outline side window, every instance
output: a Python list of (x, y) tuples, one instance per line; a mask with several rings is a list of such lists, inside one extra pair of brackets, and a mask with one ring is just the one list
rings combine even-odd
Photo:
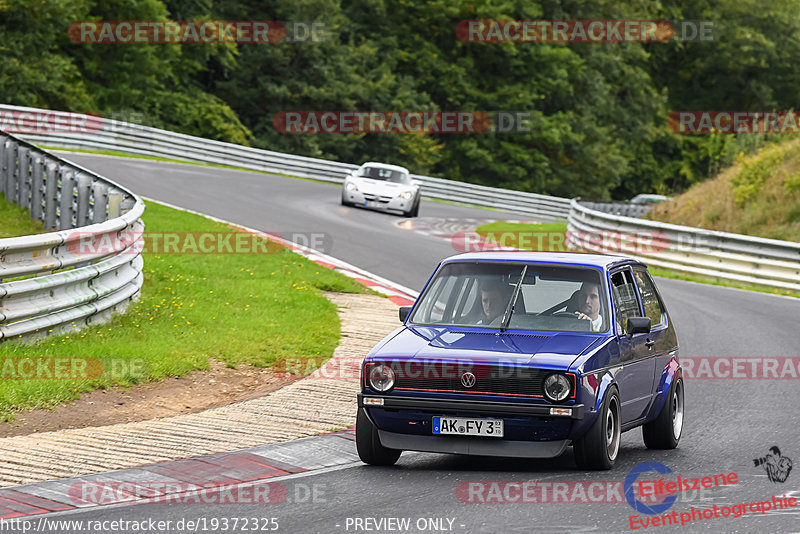
[(447, 299), (450, 295), (457, 277), (450, 276), (446, 277), (439, 277), (434, 281), (434, 285), (431, 290), (431, 294), (436, 298), (427, 299), (428, 305), (425, 309), (421, 310), (421, 314), (422, 322), (428, 322), (437, 323), (443, 321), (447, 303)]
[(612, 293), (618, 329), (619, 332), (624, 333), (627, 325), (627, 320), (632, 317), (640, 317), (641, 315), (637, 298), (635, 285), (629, 271), (625, 270), (613, 274), (611, 278), (612, 286)]
[(477, 303), (476, 301), (478, 292), (478, 283), (476, 279), (465, 280), (458, 298), (455, 313), (455, 318), (452, 322), (456, 324), (467, 322), (469, 317), (473, 314), (476, 309)]
[(635, 269), (634, 273), (642, 301), (646, 316), (651, 319), (652, 328), (662, 324), (662, 307), (660, 303), (653, 283), (648, 274), (644, 271), (639, 269)]

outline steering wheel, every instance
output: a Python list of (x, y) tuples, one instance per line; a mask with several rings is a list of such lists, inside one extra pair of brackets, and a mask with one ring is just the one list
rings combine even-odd
[(556, 317), (568, 317), (574, 319), (584, 320), (574, 313), (570, 312), (556, 312), (551, 314), (551, 316)]

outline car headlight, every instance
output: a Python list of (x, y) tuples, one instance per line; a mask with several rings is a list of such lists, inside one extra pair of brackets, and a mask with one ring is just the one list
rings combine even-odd
[(411, 191), (406, 191), (402, 193), (401, 192), (400, 197), (403, 199), (409, 199), (413, 197), (414, 193)]
[(571, 391), (571, 385), (567, 377), (562, 374), (551, 374), (544, 380), (544, 393), (547, 399), (553, 402), (561, 402), (569, 396)]
[(354, 182), (347, 182), (345, 185), (345, 189), (348, 191), (358, 191), (358, 189)]
[(370, 365), (368, 381), (371, 388), (376, 391), (382, 393), (387, 392), (393, 388), (395, 381), (395, 372), (388, 365), (382, 364)]

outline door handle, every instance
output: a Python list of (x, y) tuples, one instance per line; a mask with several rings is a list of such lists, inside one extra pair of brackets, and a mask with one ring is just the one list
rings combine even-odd
[(648, 338), (645, 342), (645, 345), (651, 350), (654, 344), (654, 341)]

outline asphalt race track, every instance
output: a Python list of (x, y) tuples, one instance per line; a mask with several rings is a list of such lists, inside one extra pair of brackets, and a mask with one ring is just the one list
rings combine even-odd
[[(610, 502), (580, 503), (569, 491), (554, 503), (518, 502), (474, 502), (491, 494), (478, 489), (472, 494), (456, 491), (468, 482), (508, 481), (569, 482), (623, 482), (629, 471), (642, 462), (660, 462), (685, 479), (737, 472), (739, 484), (719, 489), (684, 492), (666, 513), (771, 500), (773, 495), (790, 494), (800, 499), (800, 464), (784, 483), (770, 482), (763, 467), (754, 467), (753, 459), (764, 456), (774, 444), (798, 465), (800, 458), (800, 380), (790, 379), (686, 379), (686, 427), (678, 450), (653, 452), (644, 447), (639, 429), (624, 434), (617, 465), (612, 472), (587, 473), (576, 470), (570, 449), (558, 459), (526, 461), (412, 453), (405, 453), (394, 468), (377, 468), (355, 463), (329, 470), (311, 472), (286, 482), (314, 485), (325, 495), (309, 502), (286, 501), (275, 505), (198, 506), (152, 505), (105, 507), (57, 515), (74, 519), (160, 519), (244, 517), (278, 517), (281, 532), (400, 532), (394, 523), (367, 521), (395, 518), (410, 518), (410, 532), (631, 532), (630, 516), (638, 513), (626, 502), (609, 494)], [(281, 234), (322, 232), (328, 235), (328, 254), (418, 291), (440, 259), (456, 253), (449, 241), (398, 227), (399, 216), (340, 206), (340, 187), (226, 169), (69, 153), (68, 158), (126, 186), (141, 195), (205, 213), (257, 229)], [(682, 357), (797, 357), (800, 344), (800, 300), (678, 281), (659, 279), (658, 283), (678, 332)], [(799, 507), (790, 510), (688, 522), (680, 531), (798, 532)], [(424, 201), (419, 212), (422, 218), (523, 219), (519, 216)], [(653, 527), (640, 530), (671, 531), (676, 527)], [(469, 487), (492, 488), (489, 484)]]

